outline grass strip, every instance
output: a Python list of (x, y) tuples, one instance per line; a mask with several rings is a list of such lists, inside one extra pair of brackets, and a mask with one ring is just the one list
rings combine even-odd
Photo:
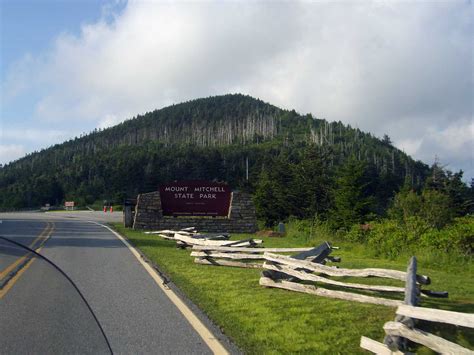
[[(174, 241), (163, 240), (156, 236), (125, 228), (117, 222), (113, 227), (161, 268), (183, 292), (215, 322), (246, 354), (308, 353), (329, 354), (366, 353), (358, 346), (362, 335), (382, 342), (384, 335), (383, 324), (395, 318), (395, 308), (323, 298), (277, 289), (269, 289), (259, 286), (260, 270), (200, 265), (195, 264), (189, 250), (177, 249)], [(434, 290), (447, 290), (450, 294), (449, 299), (423, 299), (422, 306), (462, 312), (474, 313), (474, 283), (471, 265), (448, 268), (444, 265), (438, 269), (434, 267), (426, 268), (420, 262), (419, 273), (431, 276), (432, 283), (429, 287)], [(346, 243), (336, 243), (342, 248), (332, 253), (342, 257), (341, 267), (354, 268), (378, 267), (405, 270), (408, 259), (387, 260), (368, 256), (363, 246)], [(474, 331), (438, 324), (423, 323), (419, 328), (431, 331), (468, 348), (474, 348)], [(323, 240), (308, 242), (299, 238), (263, 238), (265, 247), (301, 247), (319, 244)], [(403, 286), (403, 283), (393, 280), (373, 278), (337, 278), (341, 281)], [(232, 239), (248, 238), (248, 235), (234, 235)], [(417, 353), (430, 353), (429, 349), (419, 348)]]

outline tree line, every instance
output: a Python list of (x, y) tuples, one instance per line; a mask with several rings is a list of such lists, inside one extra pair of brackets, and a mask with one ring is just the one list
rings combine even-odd
[[(423, 189), (434, 170), (421, 162), (416, 161), (392, 145), (387, 135), (381, 139), (339, 122), (330, 122), (309, 115), (301, 115), (293, 110), (283, 110), (248, 96), (240, 95), (226, 95), (191, 101), (151, 112), (129, 120), (109, 129), (95, 131), (32, 154), (0, 168), (0, 209), (38, 207), (45, 204), (60, 205), (66, 200), (74, 200), (80, 205), (93, 204), (105, 200), (122, 203), (125, 198), (135, 197), (139, 193), (157, 190), (159, 184), (175, 180), (196, 179), (225, 181), (234, 189), (244, 190), (254, 195), (259, 217), (268, 225), (292, 216), (300, 218), (332, 218), (335, 224), (344, 225), (350, 221), (362, 221), (373, 215), (384, 215), (395, 195), (407, 184), (416, 191)], [(462, 182), (462, 172), (452, 173), (441, 169), (446, 179), (453, 182), (450, 186), (452, 197), (464, 202), (473, 189)], [(350, 214), (344, 204), (351, 206), (356, 213)], [(347, 196), (358, 202), (353, 204)], [(435, 178), (435, 184), (442, 180)]]
[(334, 168), (330, 168), (330, 160), (328, 152), (321, 152), (316, 146), (310, 146), (301, 153), (299, 158), (292, 161), (283, 157), (276, 158), (269, 164), (270, 168), (262, 171), (255, 189), (255, 201), (258, 213), (268, 227), (292, 217), (325, 221), (335, 230), (349, 230), (355, 225), (360, 225), (381, 218), (391, 218), (403, 223), (410, 217), (420, 217), (431, 227), (439, 229), (449, 224), (454, 218), (474, 213), (474, 179), (469, 187), (463, 180), (463, 171), (455, 173), (444, 169), (436, 162), (428, 169), (426, 177), (421, 183), (415, 185), (410, 174), (402, 178), (391, 173), (377, 171), (373, 163), (361, 160), (354, 156), (350, 157), (342, 164)]

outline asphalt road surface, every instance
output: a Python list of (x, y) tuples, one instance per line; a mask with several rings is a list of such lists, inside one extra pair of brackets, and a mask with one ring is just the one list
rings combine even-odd
[[(0, 235), (34, 248), (39, 248), (39, 252), (57, 265), (71, 278), (84, 295), (102, 326), (114, 353), (135, 354), (206, 354), (212, 352), (179, 310), (168, 298), (125, 245), (112, 233), (104, 227), (86, 220), (103, 220), (103, 216), (99, 214), (36, 214), (25, 214), (0, 214)], [(0, 240), (0, 278), (10, 277), (0, 292), (0, 354), (56, 353), (108, 353), (107, 345), (93, 317), (77, 292), (63, 276), (47, 263), (38, 258), (28, 258), (28, 252), (8, 245)]]

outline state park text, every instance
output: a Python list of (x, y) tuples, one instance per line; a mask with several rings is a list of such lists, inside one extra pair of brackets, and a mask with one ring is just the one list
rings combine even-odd
[(217, 199), (216, 193), (226, 193), (225, 188), (218, 186), (197, 186), (193, 187), (189, 186), (168, 186), (164, 188), (164, 192), (169, 192), (174, 193), (174, 198), (179, 199), (193, 199), (197, 197), (200, 199)]

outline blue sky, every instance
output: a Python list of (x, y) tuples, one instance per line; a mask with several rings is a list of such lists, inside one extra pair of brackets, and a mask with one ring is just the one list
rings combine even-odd
[(70, 1), (12, 0), (3, 0), (1, 5), (2, 21), (2, 39), (1, 46), (2, 60), (7, 66), (1, 66), (2, 76), (6, 75), (8, 64), (14, 62), (26, 53), (40, 53), (50, 47), (55, 38), (59, 33), (66, 32), (80, 35), (80, 27), (83, 23), (97, 21), (101, 16), (101, 10), (104, 2), (91, 0), (79, 1)]
[(113, 3), (103, 0), (1, 0), (0, 5), (1, 26), (0, 31), (0, 52), (1, 96), (0, 147), (3, 145), (3, 152), (0, 148), (0, 164), (16, 159), (32, 151), (37, 150), (62, 141), (94, 127), (94, 124), (69, 123), (52, 126), (35, 118), (35, 105), (42, 96), (41, 87), (28, 90), (26, 94), (10, 97), (6, 94), (8, 77), (15, 73), (16, 66), (27, 58), (41, 57), (53, 49), (56, 39), (63, 34), (80, 36), (82, 26), (88, 23), (94, 23), (102, 18), (105, 11), (112, 6), (119, 12), (124, 3)]
[(29, 152), (50, 146), (98, 127), (106, 127), (145, 112), (190, 99), (233, 92), (246, 93), (277, 105), (331, 120), (339, 120), (380, 136), (388, 133), (397, 147), (430, 165), (436, 156), (451, 170), (464, 169), (466, 178), (474, 177), (473, 66), (472, 49), (473, 27), (473, 8), (470, 1), (430, 2), (367, 2), (209, 2), (131, 1), (1, 0), (1, 80), (0, 163), (7, 163)]
[(0, 3), (1, 27), (0, 57), (2, 64), (0, 68), (2, 81), (15, 63), (26, 55), (39, 55), (51, 49), (55, 40), (60, 34), (65, 33), (80, 35), (82, 25), (98, 21), (103, 13), (103, 8), (110, 2), (103, 0), (4, 0)]

